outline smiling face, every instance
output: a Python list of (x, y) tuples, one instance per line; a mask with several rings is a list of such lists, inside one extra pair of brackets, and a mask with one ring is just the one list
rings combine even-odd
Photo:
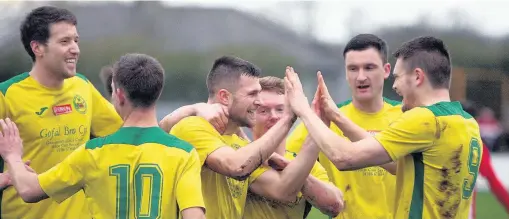
[(259, 82), (259, 78), (245, 75), (241, 75), (237, 87), (236, 91), (233, 93), (232, 102), (229, 106), (229, 119), (236, 123), (242, 127), (247, 127), (251, 128), (255, 122), (255, 113), (260, 104), (259, 96), (261, 89)]
[(77, 31), (76, 26), (68, 22), (63, 21), (56, 23), (50, 25), (50, 36), (45, 44), (32, 41), (35, 48), (34, 52), (36, 56), (36, 62), (39, 62), (51, 71), (58, 78), (66, 79), (76, 75), (76, 65), (79, 57), (80, 51), (78, 43), (79, 41), (79, 37)]
[(345, 53), (346, 76), (354, 99), (362, 102), (374, 99), (382, 96), (384, 81), (390, 74), (390, 63), (384, 63), (379, 51), (372, 47), (362, 50), (351, 50)]

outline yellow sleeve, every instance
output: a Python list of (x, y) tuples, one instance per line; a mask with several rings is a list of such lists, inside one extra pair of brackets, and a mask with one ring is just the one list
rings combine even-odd
[(321, 181), (326, 182), (330, 182), (330, 180), (326, 171), (323, 167), (319, 162), (315, 162), (315, 163), (312, 169), (310, 174), (315, 177)]
[(103, 97), (97, 89), (89, 82), (90, 87), (92, 94), (92, 99), (93, 103), (91, 129), (91, 134), (96, 137), (101, 137), (109, 135), (115, 132), (122, 126), (123, 122), (121, 118), (116, 111), (113, 105)]
[(7, 116), (7, 108), (8, 110), (7, 106), (6, 99), (3, 93), (0, 90), (0, 119), (5, 119)]
[(300, 152), (301, 149), (306, 137), (308, 134), (308, 132), (304, 124), (301, 121), (301, 123), (297, 125), (297, 126), (286, 140), (286, 150), (296, 153)]
[(184, 168), (180, 178), (177, 183), (176, 190), (177, 204), (178, 202), (179, 210), (181, 211), (188, 208), (195, 207), (201, 207), (205, 208), (202, 191), (201, 174), (201, 167), (198, 154), (197, 154), (196, 150), (192, 150), (189, 158)]
[(95, 170), (90, 167), (92, 163), (88, 153), (85, 149), (85, 145), (82, 145), (74, 151), (60, 163), (38, 176), (39, 183), (44, 192), (51, 198), (57, 202), (61, 203), (84, 187), (87, 175), (92, 175)]
[(262, 165), (256, 169), (256, 170), (251, 173), (248, 179), (248, 183), (250, 184), (254, 182), (257, 178), (270, 169), (270, 167), (263, 165)]
[(221, 147), (226, 146), (226, 143), (222, 141), (221, 136), (217, 130), (206, 120), (200, 117), (192, 116), (183, 119), (173, 126), (169, 133), (193, 145), (197, 152), (199, 156), (201, 165), (203, 166), (208, 155), (217, 149)]
[(435, 139), (436, 125), (437, 120), (432, 112), (425, 108), (418, 107), (406, 112), (392, 123), (387, 129), (377, 134), (375, 137), (385, 149), (388, 153), (393, 161), (399, 158), (415, 152), (421, 152), (432, 146)]

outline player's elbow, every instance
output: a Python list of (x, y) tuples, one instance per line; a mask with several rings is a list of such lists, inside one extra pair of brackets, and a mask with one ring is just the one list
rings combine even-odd
[(240, 181), (246, 180), (250, 175), (250, 174), (257, 168), (249, 163), (251, 162), (237, 162), (237, 161), (233, 159), (229, 159), (225, 162), (226, 164), (226, 169), (227, 169), (226, 173), (227, 176)]
[(338, 202), (337, 204), (336, 202), (336, 207), (331, 206), (323, 209), (321, 209), (321, 212), (326, 215), (332, 217), (330, 218), (334, 218), (338, 216), (342, 210), (343, 209), (342, 204), (340, 207)]
[(325, 209), (327, 213), (325, 213), (333, 218), (339, 215), (339, 213), (343, 211), (344, 207), (344, 202), (342, 198), (343, 197), (336, 197), (328, 206), (327, 205)]
[(330, 159), (332, 162), (336, 167), (338, 169), (341, 171), (351, 170), (355, 168), (354, 167), (353, 157), (345, 154), (337, 154), (339, 155), (335, 155)]
[(321, 212), (333, 218), (337, 216), (341, 212), (343, 211), (344, 207), (344, 201), (342, 195), (342, 193), (337, 188), (333, 188), (336, 190), (334, 195), (328, 196), (324, 196), (324, 199), (322, 199), (322, 203), (318, 206), (317, 207)]

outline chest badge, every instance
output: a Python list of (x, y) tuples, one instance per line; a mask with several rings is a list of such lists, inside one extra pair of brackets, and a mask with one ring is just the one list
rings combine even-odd
[(79, 95), (75, 95), (73, 101), (73, 105), (75, 110), (80, 113), (83, 114), (85, 114), (87, 111), (87, 104), (84, 98), (83, 98)]

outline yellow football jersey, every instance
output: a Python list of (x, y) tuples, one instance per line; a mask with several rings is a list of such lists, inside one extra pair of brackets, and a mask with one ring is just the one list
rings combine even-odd
[(193, 116), (184, 118), (171, 129), (170, 133), (192, 144), (196, 149), (199, 155), (202, 168), (201, 177), (203, 188), (204, 201), (207, 207), (206, 218), (218, 218), (238, 219), (242, 218), (244, 211), (249, 182), (253, 181), (262, 173), (269, 168), (262, 166), (254, 171), (247, 180), (241, 181), (219, 174), (206, 167), (205, 162), (207, 156), (219, 148), (225, 146), (229, 146), (235, 149), (243, 147), (250, 142), (236, 135), (222, 135), (207, 121), (200, 117)]
[[(94, 87), (84, 76), (79, 74), (74, 77), (65, 80), (62, 88), (56, 89), (44, 87), (26, 72), (0, 83), (0, 118), (10, 117), (17, 125), (24, 144), (24, 153), (23, 160), (30, 160), (32, 168), (38, 173), (42, 173), (59, 163), (78, 147), (88, 141), (91, 134), (95, 136), (103, 136), (113, 133), (124, 123), (113, 107)], [(88, 209), (85, 205), (85, 198), (83, 192), (79, 192), (71, 198), (60, 204), (47, 200), (32, 204), (27, 204), (19, 197), (14, 188), (10, 187), (1, 192), (1, 218), (30, 219), (36, 218), (40, 219), (79, 218), (90, 218)], [(4, 163), (0, 161), (0, 170), (4, 171)]]
[[(243, 219), (268, 219), (299, 218), (304, 218), (305, 209), (306, 201), (300, 193), (296, 202), (288, 205), (267, 199), (251, 192), (248, 192), (248, 195), (246, 204), (246, 208)], [(329, 179), (325, 170), (317, 161), (311, 170), (310, 174), (320, 180), (329, 183)], [(296, 157), (296, 153), (291, 152), (287, 151), (285, 154), (285, 158), (292, 160)]]
[(39, 176), (39, 183), (48, 196), (59, 203), (83, 189), (93, 218), (117, 219), (140, 218), (178, 218), (179, 211), (192, 207), (204, 207), (203, 197), (201, 192), (200, 173), (201, 169), (198, 154), (190, 144), (166, 133), (160, 127), (123, 127), (115, 133), (106, 137), (93, 139), (77, 149), (59, 164)]
[[(335, 218), (340, 219), (356, 219), (360, 218), (381, 219), (394, 219), (393, 212), (395, 200), (396, 177), (380, 167), (370, 167), (352, 171), (339, 171), (333, 163), (321, 152), (319, 156), (319, 161), (326, 170), (332, 182), (343, 192), (344, 197), (345, 209)], [(398, 118), (402, 114), (400, 102), (395, 101), (384, 98), (384, 106), (378, 113), (366, 113), (356, 109), (351, 100), (338, 104), (339, 110), (348, 118), (362, 128), (373, 134), (377, 133), (387, 128), (391, 122)], [(290, 151), (299, 152), (303, 142), (308, 133), (304, 125), (300, 123), (287, 140), (287, 147)], [(342, 132), (335, 124), (331, 124), (331, 129), (339, 135), (343, 136)]]
[(482, 153), (481, 139), (478, 124), (472, 116), (463, 111), (460, 102), (441, 102), (430, 106), (414, 108), (406, 112), (399, 118), (391, 124), (389, 128), (376, 135), (376, 139), (381, 143), (393, 160), (398, 160), (396, 205), (394, 218), (428, 218), (432, 219), (447, 218), (455, 218), (459, 219), (468, 218), (469, 209), (472, 201), (471, 197), (477, 177)]

